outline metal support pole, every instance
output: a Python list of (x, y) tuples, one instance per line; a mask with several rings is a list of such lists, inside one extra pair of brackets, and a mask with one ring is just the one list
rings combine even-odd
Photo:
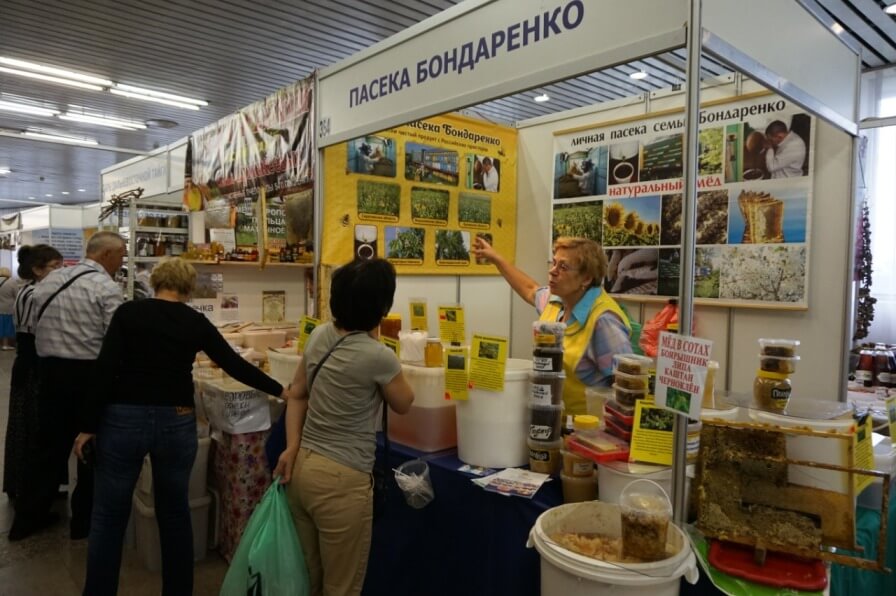
[[(309, 288), (305, 287), (306, 314), (315, 317), (321, 317), (317, 307), (319, 299), (319, 273), (323, 240), (322, 236), (323, 228), (323, 196), (324, 148), (319, 146), (319, 139), (322, 135), (320, 118), (319, 95), (319, 71), (315, 70), (313, 74), (312, 100), (313, 104), (312, 114), (314, 131), (312, 136), (316, 150), (316, 157), (313, 169), (313, 194), (312, 198), (313, 212), (313, 256), (311, 281), (312, 285), (311, 291), (312, 299), (308, 305)], [(304, 282), (308, 283), (307, 275)]]
[[(686, 129), (684, 148), (684, 179), (685, 191), (682, 203), (682, 246), (680, 257), (679, 331), (683, 335), (691, 335), (693, 315), (693, 295), (698, 157), (698, 125), (700, 101), (702, 32), (702, 0), (690, 0), (690, 12), (688, 26), (687, 54)], [(673, 474), (672, 493), (674, 520), (680, 525), (686, 521), (687, 505), (685, 497), (686, 476), (687, 420), (686, 416), (676, 415), (673, 434)]]

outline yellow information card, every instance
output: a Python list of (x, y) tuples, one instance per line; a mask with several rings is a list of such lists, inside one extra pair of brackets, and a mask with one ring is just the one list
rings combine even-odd
[(439, 337), (443, 343), (461, 345), (465, 343), (466, 334), (465, 329), (465, 324), (464, 307), (461, 305), (441, 305), (438, 307), (439, 323)]
[(468, 400), (469, 396), (468, 392), (469, 384), (467, 360), (468, 356), (466, 347), (447, 347), (446, 352), (445, 389), (450, 399), (462, 400), (464, 401)]
[(895, 440), (896, 440), (896, 395), (892, 395), (885, 400), (885, 402), (889, 425), (889, 436)]
[(470, 378), (471, 386), (480, 389), (498, 392), (503, 391), (507, 356), (508, 352), (508, 339), (504, 337), (474, 334), (470, 352)]
[(301, 318), (299, 325), (299, 335), (297, 339), (297, 352), (302, 353), (307, 340), (311, 333), (317, 326), (321, 324), (321, 320), (305, 315)]
[(411, 330), (418, 330), (427, 331), (428, 329), (427, 312), (427, 302), (425, 299), (413, 298), (409, 300), (410, 320)]
[[(854, 438), (854, 455), (855, 461), (853, 467), (861, 469), (874, 470), (874, 454), (872, 437), (873, 435), (873, 422), (870, 414), (866, 416), (864, 423), (858, 426)], [(869, 475), (859, 474), (854, 474), (854, 481), (856, 495), (862, 491), (874, 481), (874, 477)]]
[(394, 352), (396, 356), (400, 358), (400, 343), (397, 339), (385, 336), (380, 336), (380, 341)]
[(641, 399), (636, 402), (630, 453), (630, 460), (645, 463), (651, 463), (665, 465), (672, 465), (673, 455), (673, 433), (675, 413), (667, 409), (655, 406), (653, 402)]

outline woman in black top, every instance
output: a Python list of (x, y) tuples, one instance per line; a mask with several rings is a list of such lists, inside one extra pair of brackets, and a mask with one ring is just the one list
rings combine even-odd
[(180, 258), (172, 258), (157, 265), (151, 276), (155, 298), (124, 303), (116, 312), (109, 325), (97, 363), (98, 391), (85, 409), (74, 450), (81, 460), (90, 455), (85, 448), (96, 435), (96, 477), (84, 594), (98, 596), (117, 593), (123, 539), (131, 508), (132, 494), (146, 453), (151, 457), (156, 511), (162, 554), (163, 594), (191, 594), (193, 578), (193, 544), (188, 492), (189, 479), (197, 450), (197, 438), (193, 396), (192, 365), (198, 351), (203, 351), (233, 378), (268, 394), (283, 396), (282, 386), (236, 354), (206, 317), (185, 304), (195, 287), (196, 270)]

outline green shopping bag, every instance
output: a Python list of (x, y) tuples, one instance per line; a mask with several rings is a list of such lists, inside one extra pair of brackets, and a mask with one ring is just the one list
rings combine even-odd
[(285, 494), (285, 490), (277, 477), (269, 488), (251, 516), (234, 555), (220, 591), (220, 596), (309, 596), (309, 577), (301, 545), (298, 539)]

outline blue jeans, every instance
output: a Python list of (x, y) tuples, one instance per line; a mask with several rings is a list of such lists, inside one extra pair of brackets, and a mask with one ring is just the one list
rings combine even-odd
[(193, 582), (193, 538), (188, 493), (189, 480), (198, 445), (194, 411), (190, 408), (114, 404), (106, 407), (97, 435), (96, 454), (95, 491), (89, 539), (86, 580), (83, 594), (91, 596), (113, 595), (117, 593), (124, 536), (131, 509), (133, 492), (146, 454), (151, 456), (156, 515), (161, 545), (163, 596), (191, 595)]

